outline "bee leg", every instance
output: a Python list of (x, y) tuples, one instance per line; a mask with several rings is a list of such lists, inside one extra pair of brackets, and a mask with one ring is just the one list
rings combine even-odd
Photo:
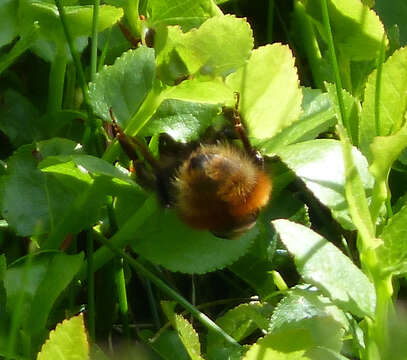
[(137, 151), (137, 149), (142, 156), (149, 164), (154, 172), (159, 171), (160, 165), (146, 145), (142, 142), (136, 137), (131, 137), (125, 134), (118, 124), (115, 118), (111, 107), (109, 110), (115, 136), (119, 142), (121, 146), (126, 153), (129, 158), (135, 162), (137, 162), (140, 158)]
[(239, 111), (239, 107), (240, 95), (237, 91), (235, 94), (236, 98), (236, 102), (235, 107), (233, 110), (233, 115), (234, 127), (237, 134), (243, 145), (245, 150), (252, 158), (255, 163), (261, 166), (263, 166), (264, 161), (262, 156), (259, 151), (258, 151), (251, 146), (246, 130), (242, 122), (241, 117)]

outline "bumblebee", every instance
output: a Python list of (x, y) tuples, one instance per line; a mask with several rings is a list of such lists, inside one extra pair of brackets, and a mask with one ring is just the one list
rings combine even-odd
[[(228, 141), (223, 141), (183, 144), (177, 143), (165, 133), (160, 138), (160, 158), (156, 159), (145, 145), (137, 138), (130, 137), (125, 134), (115, 121), (112, 110), (110, 110), (114, 131), (120, 144), (129, 157), (133, 161), (138, 182), (143, 186), (156, 191), (164, 206), (174, 208), (180, 218), (192, 228), (211, 231), (214, 235), (222, 238), (231, 239), (237, 238), (255, 225), (259, 212), (268, 202), (271, 190), (271, 183), (269, 178), (263, 170), (263, 159), (260, 153), (253, 148), (250, 143), (238, 111), (239, 95), (234, 109), (224, 109), (225, 115), (232, 119), (235, 133), (242, 143), (242, 148)], [(145, 161), (141, 162), (137, 152), (141, 154)]]

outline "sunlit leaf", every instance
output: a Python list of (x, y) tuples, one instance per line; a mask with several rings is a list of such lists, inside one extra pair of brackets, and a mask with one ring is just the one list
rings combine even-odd
[(247, 65), (227, 77), (226, 82), (232, 89), (240, 93), (240, 99), (239, 110), (247, 126), (250, 136), (259, 139), (270, 138), (295, 121), (299, 119), (301, 111), (302, 93), (300, 88), (296, 69), (294, 65), (294, 59), (290, 50), (286, 45), (276, 44), (260, 47), (253, 51)]
[(368, 279), (366, 275), (352, 263), (350, 259), (346, 256), (332, 244), (315, 232), (301, 225), (285, 220), (276, 220), (272, 222), (276, 229), (282, 241), (290, 253), (294, 255), (295, 262), (298, 270), (306, 282), (315, 285), (339, 307), (344, 310), (349, 311), (358, 316), (374, 316), (374, 312), (376, 304), (376, 296), (373, 284)]
[[(345, 170), (342, 146), (340, 142), (335, 140), (319, 139), (288, 146), (277, 151), (277, 153), (288, 167), (294, 171), (297, 176), (301, 178), (307, 187), (314, 195), (318, 199), (331, 210), (334, 217), (345, 229), (356, 229), (350, 217), (349, 208), (346, 200), (345, 191)], [(357, 149), (353, 147), (352, 154), (356, 167), (362, 180), (363, 186), (369, 199), (373, 186), (373, 177), (369, 174), (367, 161)]]
[[(394, 53), (383, 65), (381, 77), (381, 86), (378, 94), (380, 103), (376, 105), (377, 94), (376, 93), (376, 84), (377, 70), (373, 71), (368, 78), (365, 91), (360, 122), (360, 136), (359, 140), (362, 150), (365, 154), (370, 155), (370, 151), (369, 146), (375, 136), (386, 136), (394, 134), (399, 131), (404, 122), (404, 116), (407, 104), (407, 48), (401, 48)], [(378, 114), (379, 119), (375, 118)]]
[(64, 360), (89, 360), (89, 345), (84, 322), (83, 315), (81, 314), (71, 318), (57, 325), (56, 329), (50, 332), (49, 338), (43, 346), (37, 357), (37, 360), (53, 360), (57, 359)]

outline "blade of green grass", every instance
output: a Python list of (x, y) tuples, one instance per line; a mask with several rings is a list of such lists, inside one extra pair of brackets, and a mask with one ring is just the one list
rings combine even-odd
[(159, 288), (163, 292), (173, 299), (186, 309), (203, 325), (207, 328), (225, 339), (229, 343), (234, 346), (241, 347), (231, 336), (226, 333), (215, 323), (203, 313), (199, 311), (196, 307), (191, 304), (183, 297), (162, 281), (162, 280), (152, 273), (140, 263), (120, 249), (111, 244), (107, 239), (99, 235), (98, 239), (102, 244), (116, 255), (121, 257), (132, 267), (139, 273), (147, 278)]

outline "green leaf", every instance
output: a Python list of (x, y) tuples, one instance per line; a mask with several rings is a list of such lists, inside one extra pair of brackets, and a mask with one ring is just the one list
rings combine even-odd
[[(53, 42), (60, 46), (66, 42), (58, 11), (55, 5), (53, 4), (38, 0), (25, 0), (21, 2), (19, 13), (20, 19), (20, 23), (25, 24), (31, 24), (36, 21), (39, 23), (41, 36), (45, 39)], [(91, 35), (92, 29), (93, 6), (64, 6), (68, 27), (71, 35), (74, 40), (79, 37), (87, 37)], [(115, 24), (123, 15), (123, 9), (107, 5), (101, 5), (99, 8), (99, 13), (98, 32), (105, 30)]]
[(231, 264), (247, 252), (258, 233), (258, 226), (256, 226), (238, 239), (232, 241), (218, 238), (207, 231), (194, 230), (182, 222), (178, 217), (173, 210), (163, 209), (159, 205), (153, 216), (151, 216), (144, 225), (142, 232), (138, 232), (133, 235), (133, 239), (132, 246), (135, 251), (147, 259), (154, 263), (162, 265), (172, 271), (178, 271), (193, 274), (193, 273), (200, 274), (223, 268)]
[(271, 318), (269, 331), (271, 333), (288, 329), (296, 329), (305, 328), (309, 330), (313, 337), (315, 343), (320, 346), (324, 346), (336, 351), (340, 351), (342, 344), (342, 338), (345, 329), (349, 329), (349, 324), (345, 314), (328, 300), (313, 289), (306, 290), (304, 285), (303, 289), (295, 288), (278, 304)]
[(404, 206), (399, 212), (392, 216), (380, 235), (381, 240), (383, 240), (383, 245), (377, 249), (382, 269), (384, 273), (390, 273), (396, 275), (404, 275), (407, 271), (407, 230), (405, 225), (407, 220), (407, 206)]
[(373, 317), (376, 303), (376, 296), (374, 287), (363, 272), (356, 267), (340, 250), (313, 231), (301, 225), (284, 220), (276, 220), (272, 222), (278, 233), (282, 241), (290, 253), (294, 255), (296, 265), (299, 272), (305, 281), (316, 286), (339, 307), (356, 315), (362, 317), (367, 315)]
[(197, 140), (212, 123), (214, 118), (221, 110), (220, 106), (213, 104), (194, 103), (186, 101), (168, 99), (163, 101), (153, 116), (146, 125), (141, 129), (140, 136), (149, 136), (162, 133), (170, 135), (173, 139), (184, 143), (193, 140)]
[(402, 45), (407, 45), (407, 25), (405, 19), (407, 16), (407, 3), (403, 0), (394, 0), (390, 1), (384, 0), (375, 0), (375, 8), (378, 14), (388, 30), (392, 28), (396, 23), (398, 27), (400, 32), (400, 41)]
[(121, 126), (125, 127), (130, 119), (137, 111), (152, 87), (153, 81), (155, 75), (154, 54), (154, 50), (146, 47), (141, 47), (135, 50), (130, 50), (125, 53), (111, 66), (106, 66), (97, 74), (94, 82), (89, 85), (89, 93), (91, 104), (96, 114), (107, 121), (111, 121), (108, 109), (112, 108), (114, 115)]
[[(31, 46), (33, 42), (37, 39), (39, 31), (39, 27), (37, 23), (33, 23), (32, 27), (28, 28), (21, 34), (19, 39), (14, 45), (12, 49), (0, 57), (0, 74), (11, 65), (15, 62), (15, 60)], [(3, 25), (4, 23), (2, 20), (1, 24)], [(0, 12), (0, 19), (2, 18)], [(14, 4), (18, 4), (15, 1)], [(0, 34), (3, 32), (0, 30)], [(5, 23), (7, 24), (8, 19)]]
[(128, 197), (135, 202), (140, 196), (140, 192), (145, 193), (129, 177), (110, 164), (103, 160), (89, 155), (73, 155), (66, 157), (49, 157), (42, 161), (40, 165), (43, 172), (50, 176), (55, 177), (63, 184), (72, 182), (76, 180), (81, 180), (86, 184), (90, 177), (93, 181), (87, 185), (81, 193), (75, 196), (70, 203), (66, 204), (64, 211), (60, 213), (54, 227), (48, 236), (43, 246), (47, 248), (56, 248), (66, 236), (71, 233), (76, 233), (92, 225), (99, 219), (102, 206), (106, 200), (106, 196), (109, 195), (120, 197)]
[[(106, 187), (106, 182), (99, 182), (98, 177), (94, 178), (82, 167), (72, 161), (70, 155), (77, 153), (77, 144), (65, 139), (53, 139), (39, 143), (37, 147), (30, 145), (20, 147), (8, 161), (7, 173), (3, 180), (0, 196), (1, 210), (11, 227), (15, 229), (17, 233), (23, 236), (48, 233), (47, 244), (50, 245), (50, 240), (55, 241), (52, 247), (57, 247), (66, 235), (70, 233), (76, 233), (94, 223), (99, 215), (100, 208), (107, 194)], [(38, 168), (40, 158), (46, 158), (41, 164), (42, 170)], [(126, 183), (123, 177), (118, 186)]]
[(327, 130), (335, 124), (335, 113), (332, 102), (327, 94), (315, 89), (303, 88), (303, 105), (302, 103), (303, 112), (298, 120), (294, 122), (290, 125), (284, 128), (278, 133), (270, 139), (255, 145), (260, 149), (263, 154), (270, 155), (277, 149), (290, 144), (314, 139), (316, 137), (321, 133)]
[[(359, 0), (327, 0), (330, 20), (335, 45), (340, 55), (351, 60), (359, 61), (375, 59), (380, 49), (382, 39), (385, 34), (384, 27), (376, 13), (365, 5)], [(321, 4), (319, 0), (307, 0), (305, 3), (306, 10), (316, 21), (317, 26), (320, 33), (323, 38), (327, 39), (322, 19)]]
[(7, 294), (7, 311), (11, 314), (19, 298), (23, 295), (23, 315), (22, 320), (23, 328), (31, 334), (35, 335), (45, 330), (46, 321), (55, 302), (58, 297), (67, 287), (74, 277), (78, 272), (83, 261), (83, 254), (69, 255), (59, 252), (42, 252), (34, 256), (29, 270), (26, 274), (28, 278), (23, 282), (26, 263), (24, 260), (20, 260), (10, 266), (6, 272), (5, 281), (5, 286)]
[(314, 345), (312, 338), (308, 330), (302, 329), (296, 329), (294, 330), (289, 330), (279, 333), (273, 334), (269, 334), (259, 340), (253, 345), (242, 359), (243, 360), (273, 359), (274, 360), (311, 360), (310, 358), (305, 356), (305, 352)]
[(377, 246), (379, 242), (375, 237), (375, 228), (369, 207), (369, 203), (365, 189), (366, 187), (362, 177), (363, 176), (355, 163), (353, 153), (353, 148), (344, 128), (340, 124), (337, 127), (342, 144), (343, 155), (345, 170), (345, 192), (350, 214), (353, 222), (359, 233), (361, 240), (361, 258), (365, 257), (364, 250), (373, 248)]
[[(224, 331), (230, 335), (237, 341), (241, 341), (252, 334), (257, 330), (265, 331), (270, 316), (273, 308), (267, 304), (263, 304), (256, 302), (252, 302), (249, 304), (242, 304), (230, 310), (224, 315), (218, 318), (216, 322)], [(213, 332), (209, 331), (207, 337), (207, 358), (211, 360), (220, 360), (224, 359), (237, 360), (241, 359), (244, 350), (228, 343)]]
[(18, 21), (17, 16), (18, 2), (11, 0), (3, 0), (0, 4), (0, 47), (10, 43), (17, 34), (17, 30)]
[(233, 106), (235, 99), (233, 92), (230, 88), (225, 85), (224, 82), (217, 78), (215, 79), (206, 80), (195, 78), (187, 79), (176, 86), (168, 87), (164, 92), (165, 98), (201, 103), (210, 104), (228, 105)]
[(407, 146), (407, 123), (405, 123), (399, 131), (389, 136), (380, 136), (373, 138), (373, 141), (370, 146), (370, 150), (372, 158), (370, 169), (372, 175), (376, 178), (378, 182), (387, 180), (387, 177), (392, 166)]
[[(357, 99), (344, 89), (342, 89), (342, 95), (344, 103), (345, 111), (345, 115), (350, 125), (350, 136), (352, 140), (352, 144), (358, 144), (358, 126), (360, 117), (361, 107), (359, 100)], [(334, 106), (335, 114), (340, 114), (340, 109), (337, 98), (336, 88), (334, 84), (326, 83), (324, 84), (327, 89), (328, 94)]]
[(168, 33), (173, 37), (168, 40), (183, 61), (190, 74), (196, 74), (199, 70), (202, 74), (214, 76), (225, 76), (235, 71), (243, 65), (250, 56), (250, 52), (253, 47), (253, 42), (252, 33), (249, 25), (244, 19), (240, 19), (230, 15), (224, 16), (216, 16), (205, 21), (198, 29), (194, 29), (184, 34), (179, 28), (178, 29)]
[[(238, 342), (243, 340), (257, 330), (265, 331), (268, 326), (268, 320), (272, 312), (272, 307), (267, 304), (262, 304), (258, 302), (252, 302), (248, 304), (241, 304), (230, 310), (225, 314), (217, 319), (216, 322), (221, 328)], [(209, 331), (207, 338), (207, 351), (215, 353), (219, 348), (228, 348), (228, 344), (231, 351), (236, 349), (232, 347), (216, 334), (213, 332)]]
[(160, 332), (159, 336), (157, 337), (152, 334), (147, 332), (146, 330), (142, 330), (140, 334), (145, 341), (148, 341), (148, 345), (151, 346), (154, 351), (159, 354), (162, 359), (167, 360), (190, 360), (189, 356), (179, 337), (177, 332), (172, 330), (170, 331), (168, 330)]
[(82, 314), (79, 315), (71, 318), (57, 325), (56, 329), (50, 332), (49, 338), (43, 346), (37, 357), (37, 360), (53, 360), (57, 359), (66, 360), (89, 360), (89, 346), (83, 316)]
[(301, 112), (302, 93), (300, 88), (296, 69), (294, 65), (294, 59), (289, 48), (278, 43), (261, 47), (254, 50), (246, 66), (227, 77), (226, 82), (232, 89), (240, 93), (239, 111), (243, 118), (251, 136), (258, 139), (270, 138), (292, 123), (298, 120)]
[[(319, 200), (330, 209), (334, 217), (345, 229), (354, 230), (355, 226), (351, 219), (345, 193), (345, 170), (342, 146), (340, 142), (335, 140), (319, 139), (292, 145), (286, 147), (276, 152), (292, 171), (304, 182), (306, 186), (314, 195)], [(356, 148), (352, 148), (353, 159), (362, 181), (365, 190), (369, 199), (373, 186), (373, 179), (368, 170), (368, 165), (366, 160), (363, 156)]]
[[(404, 117), (407, 104), (407, 47), (396, 51), (383, 65), (381, 79), (381, 85), (379, 93), (379, 104), (376, 105), (376, 86), (377, 70), (373, 71), (368, 78), (364, 95), (364, 100), (361, 113), (359, 141), (362, 150), (365, 154), (370, 155), (369, 146), (375, 136), (385, 136), (394, 134), (400, 129), (404, 122)], [(378, 106), (378, 110), (379, 120), (376, 119), (376, 106)], [(377, 128), (376, 124), (380, 125)]]
[(199, 339), (198, 335), (190, 323), (184, 318), (182, 316), (175, 313), (174, 310), (176, 304), (172, 302), (164, 301), (161, 303), (165, 313), (172, 325), (177, 331), (179, 337), (186, 350), (188, 353), (191, 360), (204, 360), (201, 356), (201, 352)]
[(9, 331), (8, 322), (8, 317), (6, 311), (7, 298), (6, 291), (4, 284), (4, 280), (5, 278), (7, 265), (6, 258), (3, 253), (0, 257), (0, 337), (5, 340), (8, 336), (6, 335)]
[(210, 0), (199, 0), (191, 2), (187, 0), (150, 0), (148, 3), (148, 18), (150, 26), (155, 27), (170, 25), (180, 25), (185, 32), (192, 28), (197, 27), (201, 24), (208, 18), (213, 16), (222, 14), (219, 8)]
[(7, 89), (3, 95), (3, 100), (0, 106), (0, 130), (4, 132), (8, 137), (13, 145), (17, 147), (23, 144), (31, 143), (34, 140), (38, 140), (40, 136), (38, 126), (39, 112), (31, 102), (19, 93), (11, 89)]

